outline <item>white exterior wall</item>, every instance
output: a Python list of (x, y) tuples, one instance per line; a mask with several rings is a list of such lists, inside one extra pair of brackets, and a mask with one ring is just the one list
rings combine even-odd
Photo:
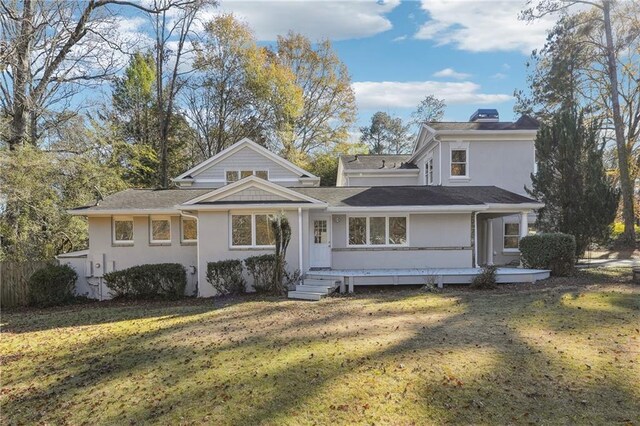
[(346, 185), (351, 187), (360, 186), (400, 186), (419, 185), (418, 174), (413, 175), (402, 175), (400, 174), (396, 176), (391, 175), (385, 176), (372, 176), (374, 175), (360, 176), (348, 175), (345, 179)]
[[(332, 269), (339, 269), (429, 268), (472, 267), (471, 228), (471, 213), (462, 214), (409, 214), (409, 243), (408, 247), (347, 247), (347, 215), (332, 215)], [(392, 212), (383, 215), (393, 216)]]
[[(274, 253), (274, 249), (230, 248), (230, 212), (226, 211), (214, 212), (208, 212), (200, 211), (199, 216), (199, 229), (201, 233), (199, 237), (200, 251), (200, 265), (198, 274), (199, 290), (199, 296), (204, 297), (216, 296), (216, 291), (206, 278), (207, 263), (224, 260), (237, 259), (244, 259), (248, 257)], [(299, 268), (299, 245), (298, 210), (289, 210), (285, 212), (291, 226), (292, 234), (286, 257), (287, 268), (290, 272)], [(308, 235), (303, 231), (303, 260), (308, 256)], [(308, 213), (303, 210), (303, 230), (306, 222), (308, 227)], [(245, 269), (245, 276), (249, 291), (252, 284), (251, 277), (247, 275)], [(256, 211), (237, 211), (238, 214), (259, 213)], [(259, 212), (278, 213), (274, 211), (261, 210)], [(305, 260), (304, 267), (309, 264)]]
[[(534, 171), (534, 145), (532, 140), (459, 140), (442, 140), (442, 186), (479, 186), (492, 185), (518, 194), (527, 195), (524, 189), (525, 185), (530, 186), (531, 182), (530, 176)], [(457, 146), (468, 146), (467, 173), (469, 179), (451, 177), (450, 173), (451, 167), (451, 148)]]
[(300, 186), (299, 175), (286, 168), (281, 165), (248, 147), (244, 147), (237, 152), (202, 170), (194, 174), (194, 182), (192, 187), (209, 187), (214, 188), (226, 185), (226, 170), (268, 170), (269, 174), (269, 180), (283, 186)]
[[(150, 216), (134, 216), (134, 245), (117, 245), (112, 243), (112, 217), (88, 217), (89, 231), (89, 249), (88, 260), (104, 259), (105, 272), (111, 272), (115, 261), (115, 270), (122, 270), (136, 265), (166, 263), (181, 263), (187, 270), (187, 287), (185, 291), (186, 296), (195, 294), (197, 275), (191, 273), (190, 269), (197, 266), (197, 248), (195, 244), (182, 244), (180, 240), (180, 216), (171, 216), (171, 244), (150, 244), (150, 234), (149, 230)], [(101, 278), (88, 278), (88, 284), (98, 287), (102, 285), (102, 298), (108, 298), (108, 291)]]

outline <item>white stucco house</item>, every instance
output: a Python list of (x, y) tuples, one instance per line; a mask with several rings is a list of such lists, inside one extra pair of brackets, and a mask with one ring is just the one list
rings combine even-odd
[[(481, 264), (518, 265), (518, 240), (527, 233), (541, 203), (526, 196), (525, 188), (535, 168), (534, 140), (538, 127), (535, 121), (525, 116), (514, 122), (500, 122), (491, 110), (474, 114), (470, 122), (438, 122), (423, 125), (410, 155), (349, 155), (340, 157), (336, 187), (320, 187), (320, 179), (246, 138), (173, 179), (175, 190), (131, 189), (110, 195), (95, 205), (76, 208), (70, 213), (87, 217), (89, 228), (89, 250), (60, 256), (60, 260), (78, 268), (78, 293), (97, 298), (109, 298), (102, 276), (107, 272), (147, 263), (179, 262), (186, 267), (189, 275), (187, 293), (207, 298), (216, 292), (206, 279), (206, 263), (273, 252), (273, 241), (267, 223), (268, 215), (284, 211), (293, 229), (286, 260), (290, 269), (299, 269), (305, 279), (290, 296), (315, 300), (338, 285), (383, 284), (423, 284), (426, 276), (436, 276), (439, 283), (462, 283), (470, 281)], [(501, 282), (532, 281), (549, 276), (547, 272), (503, 267), (499, 273)]]

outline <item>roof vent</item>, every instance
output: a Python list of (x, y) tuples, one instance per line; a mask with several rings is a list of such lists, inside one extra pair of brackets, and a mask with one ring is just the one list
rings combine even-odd
[(495, 109), (479, 109), (474, 112), (470, 118), (469, 122), (499, 122), (499, 112)]

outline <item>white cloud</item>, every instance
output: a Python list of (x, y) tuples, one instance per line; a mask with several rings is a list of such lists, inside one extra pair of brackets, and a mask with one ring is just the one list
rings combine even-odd
[(491, 78), (495, 79), (502, 80), (506, 78), (507, 78), (507, 74), (499, 72), (492, 75)]
[(301, 0), (283, 0), (269, 1), (223, 0), (220, 5), (219, 11), (232, 13), (249, 24), (254, 31), (258, 40), (265, 41), (275, 40), (277, 35), (283, 35), (290, 31), (299, 32), (314, 40), (325, 38), (333, 40), (339, 40), (368, 37), (392, 29), (392, 22), (385, 16), (400, 4), (400, 0), (374, 1), (366, 0), (346, 1), (324, 0), (307, 1)]
[(401, 35), (403, 36), (399, 36), (393, 39), (392, 41), (395, 42), (403, 41), (407, 39), (407, 36), (405, 35)]
[(513, 96), (506, 94), (486, 94), (480, 92), (481, 86), (472, 82), (448, 82), (426, 81), (402, 82), (389, 81), (381, 82), (370, 82), (356, 82), (352, 85), (355, 91), (357, 103), (360, 108), (414, 108), (427, 95), (431, 94), (444, 100), (448, 105), (463, 104), (495, 104), (511, 100)]
[(526, 7), (526, 0), (492, 0), (488, 1), (450, 0), (423, 0), (421, 8), (428, 14), (428, 21), (415, 33), (415, 38), (435, 41), (439, 45), (446, 45), (450, 44), (461, 50), (477, 52), (486, 51), (519, 51), (525, 54), (530, 54), (532, 50), (543, 46), (547, 30), (552, 27), (555, 21), (554, 17), (548, 16), (531, 23), (518, 20), (519, 12)]
[(455, 79), (460, 80), (468, 79), (472, 75), (467, 73), (458, 72), (451, 68), (445, 68), (433, 74), (434, 77), (445, 78), (451, 78)]

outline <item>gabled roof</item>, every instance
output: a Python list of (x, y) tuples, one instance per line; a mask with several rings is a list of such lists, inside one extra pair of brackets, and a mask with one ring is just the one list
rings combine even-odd
[(172, 180), (177, 181), (190, 180), (199, 173), (205, 169), (234, 154), (244, 148), (249, 148), (279, 164), (283, 167), (302, 177), (309, 178), (319, 179), (318, 177), (299, 167), (281, 157), (247, 138), (244, 138), (219, 153), (188, 170)]
[(417, 167), (413, 164), (407, 163), (407, 162), (411, 155), (365, 155), (360, 154), (356, 155), (342, 155), (338, 158), (342, 163), (344, 171), (359, 170), (378, 170), (383, 171), (403, 169), (416, 169)]
[[(272, 195), (277, 196), (278, 200), (267, 200), (267, 202), (289, 203), (290, 202), (298, 203), (323, 204), (323, 202), (311, 197), (291, 189), (254, 176), (250, 176), (215, 190), (210, 190), (203, 194), (182, 203), (182, 207), (202, 205), (205, 204), (209, 205), (216, 204), (242, 204), (242, 201), (225, 201), (225, 199), (237, 193), (251, 189), (257, 189), (263, 191)], [(265, 202), (264, 200), (252, 200), (252, 203), (257, 204)]]

